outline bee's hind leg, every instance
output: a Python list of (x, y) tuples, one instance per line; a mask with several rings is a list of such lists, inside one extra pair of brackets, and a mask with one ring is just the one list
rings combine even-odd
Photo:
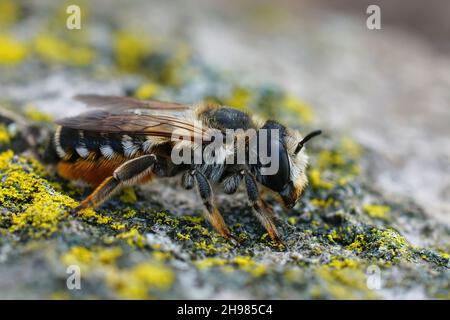
[(214, 205), (213, 200), (213, 195), (211, 186), (204, 174), (195, 169), (186, 173), (183, 178), (183, 184), (185, 188), (189, 189), (193, 187), (193, 182), (195, 178), (197, 186), (198, 192), (202, 200), (205, 207), (205, 216), (210, 223), (217, 232), (222, 236), (231, 242), (235, 245), (239, 244), (237, 240), (233, 237), (231, 233), (227, 227), (222, 216), (218, 210)]
[(282, 240), (281, 240), (277, 229), (274, 222), (273, 216), (273, 212), (270, 206), (260, 197), (258, 189), (256, 180), (252, 174), (244, 170), (240, 173), (243, 175), (247, 192), (248, 198), (251, 205), (255, 214), (261, 222), (267, 231), (271, 239), (278, 244), (283, 244)]
[(142, 178), (149, 174), (153, 167), (156, 161), (156, 155), (145, 155), (126, 162), (116, 169), (111, 177), (106, 179), (75, 209), (75, 212), (88, 208), (96, 208), (124, 187), (134, 185), (139, 182)]

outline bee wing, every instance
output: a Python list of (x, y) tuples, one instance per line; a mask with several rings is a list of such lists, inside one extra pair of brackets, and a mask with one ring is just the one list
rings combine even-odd
[(175, 135), (177, 139), (201, 139), (201, 141), (210, 141), (211, 139), (206, 130), (201, 127), (193, 121), (188, 120), (180, 114), (176, 115), (162, 115), (146, 113), (146, 110), (132, 109), (126, 109), (124, 110), (97, 110), (85, 113), (75, 117), (67, 118), (56, 121), (58, 125), (78, 130), (106, 133), (115, 133), (125, 135), (144, 135), (170, 138)]
[(185, 105), (171, 102), (166, 102), (154, 100), (141, 100), (130, 97), (112, 96), (106, 96), (90, 94), (84, 95), (76, 95), (74, 99), (84, 103), (90, 107), (113, 110), (130, 109), (143, 109), (166, 110), (185, 110), (191, 108)]

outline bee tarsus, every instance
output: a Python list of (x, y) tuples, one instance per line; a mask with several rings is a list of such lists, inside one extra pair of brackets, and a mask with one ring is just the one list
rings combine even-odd
[(250, 206), (252, 207), (254, 213), (263, 225), (268, 233), (271, 239), (278, 244), (283, 244), (280, 238), (279, 233), (275, 225), (273, 217), (273, 211), (260, 196), (258, 190), (257, 182), (254, 176), (248, 171), (244, 171), (242, 174), (244, 175), (245, 183)]

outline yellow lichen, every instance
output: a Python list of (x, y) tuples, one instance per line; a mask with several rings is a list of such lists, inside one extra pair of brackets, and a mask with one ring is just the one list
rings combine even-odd
[(208, 258), (196, 261), (195, 260), (195, 264), (199, 269), (211, 268), (215, 266), (224, 266), (227, 262), (227, 260), (219, 258), (214, 258), (216, 257), (212, 258)]
[(150, 99), (152, 98), (159, 93), (161, 89), (160, 88), (158, 84), (151, 82), (147, 82), (149, 83), (145, 83), (138, 87), (135, 93), (135, 97), (141, 99)]
[(253, 276), (258, 277), (265, 275), (267, 273), (267, 269), (265, 265), (260, 263), (256, 263), (251, 257), (245, 256), (236, 256), (232, 262), (233, 263), (237, 265), (240, 269), (248, 272), (253, 275)]
[(0, 27), (5, 28), (15, 23), (18, 19), (20, 14), (20, 10), (17, 4), (12, 0), (1, 0), (0, 3)]
[(144, 246), (146, 242), (145, 236), (139, 233), (138, 229), (134, 228), (131, 229), (131, 230), (121, 233), (116, 236), (116, 238), (126, 240), (129, 245), (132, 246), (136, 246), (140, 248), (144, 247)]
[(229, 272), (240, 270), (247, 272), (255, 277), (260, 277), (267, 274), (267, 266), (261, 263), (255, 262), (251, 257), (245, 256), (236, 256), (235, 258), (227, 260), (222, 258), (213, 257), (195, 261), (194, 264), (200, 269), (208, 269), (214, 267), (220, 267), (222, 271)]
[(0, 146), (4, 146), (8, 145), (11, 141), (11, 136), (8, 130), (5, 125), (1, 124), (0, 125)]
[(442, 258), (446, 259), (450, 259), (450, 254), (449, 254), (445, 252), (441, 251), (440, 254)]
[[(151, 46), (148, 40), (145, 41), (142, 37), (140, 37), (131, 32), (121, 31), (116, 34), (114, 38), (114, 42), (113, 46), (116, 60), (118, 67), (126, 71), (138, 71), (145, 57), (149, 54), (151, 50)], [(148, 39), (147, 37), (144, 39)]]
[(77, 206), (77, 202), (69, 197), (62, 194), (56, 191), (53, 185), (50, 184), (41, 176), (45, 176), (45, 170), (36, 161), (15, 156), (12, 151), (8, 151), (0, 155), (0, 178), (3, 182), (0, 186), (0, 202), (1, 206), (7, 209), (7, 217), (10, 221), (9, 231), (14, 232), (18, 232), (29, 237), (34, 237), (49, 236), (57, 231), (59, 222), (64, 218), (68, 216), (68, 210)]
[(174, 280), (174, 275), (171, 269), (165, 267), (159, 263), (149, 261), (141, 263), (125, 269), (120, 269), (117, 265), (117, 259), (123, 256), (123, 252), (120, 247), (104, 248), (98, 247), (88, 248), (80, 246), (76, 246), (69, 249), (66, 253), (61, 256), (61, 261), (65, 266), (74, 265), (79, 266), (84, 276), (89, 277), (99, 277), (103, 279), (108, 287), (114, 290), (119, 298), (132, 299), (146, 299), (150, 298), (150, 290), (166, 290), (170, 288)]
[(340, 205), (339, 204), (339, 202), (332, 198), (322, 199), (313, 198), (312, 200), (311, 198), (311, 204), (319, 208), (327, 208), (333, 205), (336, 206)]
[(120, 200), (125, 203), (128, 204), (132, 204), (136, 202), (137, 200), (137, 196), (135, 191), (133, 187), (126, 187), (128, 188), (124, 188), (120, 197)]
[(320, 152), (318, 161), (317, 162), (319, 168), (326, 169), (332, 167), (340, 167), (346, 164), (344, 157), (341, 153), (339, 153), (328, 150), (324, 150)]
[(31, 105), (28, 105), (25, 109), (24, 116), (25, 114), (26, 118), (32, 121), (39, 122), (46, 122), (48, 123), (53, 121), (54, 120), (52, 116), (48, 114), (42, 112), (38, 110), (35, 106)]
[(345, 137), (341, 139), (340, 144), (340, 148), (344, 154), (354, 159), (357, 159), (361, 157), (362, 153), (362, 149), (360, 145), (355, 142), (355, 141), (348, 137)]
[(319, 170), (315, 169), (312, 169), (310, 172), (310, 179), (311, 185), (315, 188), (331, 189), (334, 187), (333, 183), (322, 179), (321, 175)]
[(211, 243), (207, 243), (206, 240), (202, 240), (198, 242), (195, 242), (194, 244), (195, 248), (200, 250), (205, 251), (206, 254), (209, 255), (217, 253), (219, 250)]
[(376, 293), (368, 289), (366, 282), (366, 274), (361, 270), (354, 267), (343, 267), (337, 268), (334, 266), (321, 266), (316, 269), (317, 280), (321, 284), (314, 289), (314, 294), (312, 295), (316, 298), (349, 299), (374, 299), (378, 297)]
[(223, 102), (225, 103), (223, 104), (239, 109), (244, 110), (248, 108), (252, 96), (250, 91), (242, 87), (234, 87), (231, 96)]
[(334, 229), (333, 229), (330, 234), (327, 235), (327, 237), (330, 241), (334, 243), (341, 238), (339, 233)]
[(97, 253), (99, 262), (103, 264), (115, 264), (116, 260), (120, 257), (121, 257), (123, 253), (122, 249), (118, 247), (113, 247), (115, 248), (99, 249)]
[(75, 265), (79, 266), (82, 272), (88, 273), (97, 269), (103, 266), (110, 266), (115, 267), (117, 259), (123, 255), (123, 250), (119, 247), (104, 248), (100, 247), (87, 248), (82, 246), (75, 246), (71, 248), (60, 257), (61, 262), (66, 266)]
[(293, 96), (289, 95), (287, 96), (286, 96), (283, 103), (286, 107), (286, 109), (297, 114), (298, 117), (300, 122), (307, 124), (309, 124), (313, 122), (315, 117), (314, 112), (311, 106), (297, 98)]
[(112, 222), (112, 218), (108, 216), (105, 216), (94, 211), (94, 210), (90, 208), (88, 209), (82, 210), (78, 212), (77, 213), (78, 216), (87, 221), (91, 221), (98, 224), (102, 224), (104, 225), (108, 224)]
[(404, 237), (403, 237), (393, 229), (378, 229), (374, 228), (371, 233), (358, 234), (355, 239), (347, 248), (354, 251), (368, 254), (369, 255), (373, 255), (378, 258), (389, 260), (395, 259), (399, 257), (404, 257), (406, 258), (410, 256), (410, 246)]
[(34, 41), (34, 49), (39, 57), (49, 63), (56, 63), (73, 66), (84, 66), (92, 63), (95, 55), (93, 50), (86, 46), (76, 45), (65, 41), (64, 39), (58, 38), (50, 34), (44, 33), (37, 36)]
[(125, 219), (129, 219), (135, 217), (137, 213), (136, 210), (133, 209), (128, 207), (129, 208), (124, 209), (123, 212), (123, 216)]
[(172, 227), (176, 227), (179, 225), (180, 221), (174, 218), (169, 216), (167, 213), (163, 212), (156, 212), (154, 218), (154, 222), (158, 224), (163, 224), (168, 225)]
[(115, 222), (111, 224), (111, 228), (115, 230), (122, 230), (126, 228), (126, 224)]
[(390, 207), (382, 205), (371, 204), (367, 204), (363, 206), (363, 211), (368, 215), (373, 218), (380, 219), (387, 219), (387, 214), (391, 211)]
[(152, 253), (152, 255), (156, 260), (161, 261), (165, 261), (170, 259), (173, 258), (172, 254), (170, 252), (156, 251)]
[(22, 62), (27, 56), (28, 52), (27, 46), (21, 42), (9, 36), (5, 35), (0, 35), (0, 64), (12, 66)]
[(201, 223), (205, 220), (203, 216), (184, 216), (180, 218), (183, 220), (183, 221), (198, 225)]
[(358, 261), (344, 258), (345, 259), (340, 259), (336, 257), (333, 257), (330, 263), (329, 262), (326, 266), (336, 269), (351, 268), (357, 268), (359, 265)]
[(166, 290), (171, 287), (175, 279), (174, 273), (170, 269), (155, 263), (145, 262), (137, 265), (129, 269), (123, 270), (109, 270), (106, 274), (106, 284), (110, 287), (117, 293), (120, 298), (127, 299), (151, 299), (150, 290)]
[(84, 247), (78, 246), (74, 246), (67, 252), (61, 257), (61, 261), (67, 266), (72, 265), (86, 265), (91, 263), (93, 258), (93, 252), (88, 249)]
[(70, 300), (71, 298), (71, 296), (66, 292), (61, 291), (57, 291), (57, 292), (52, 293), (49, 298), (52, 300)]
[(179, 232), (178, 231), (176, 235), (179, 240), (184, 240), (182, 241), (190, 240), (191, 238), (189, 234), (183, 234)]

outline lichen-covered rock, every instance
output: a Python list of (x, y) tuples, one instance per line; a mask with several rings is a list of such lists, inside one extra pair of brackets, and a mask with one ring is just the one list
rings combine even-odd
[[(412, 287), (422, 290), (426, 297), (445, 298), (448, 293), (449, 257), (444, 247), (414, 247), (402, 234), (403, 226), (424, 224), (423, 231), (430, 232), (430, 226), (418, 208), (389, 202), (365, 187), (361, 175), (355, 175), (354, 165), (359, 159), (335, 152), (331, 163), (330, 150), (313, 152), (313, 163), (321, 163), (309, 173), (321, 172), (319, 177), (314, 178), (300, 205), (287, 213), (276, 207), (279, 225), (283, 232), (287, 247), (280, 247), (270, 241), (257, 221), (245, 207), (242, 198), (235, 204), (224, 203), (220, 206), (232, 231), (242, 242), (242, 247), (235, 247), (213, 232), (196, 208), (182, 215), (170, 213), (156, 201), (146, 201), (143, 194), (148, 188), (138, 189), (135, 196), (129, 189), (96, 212), (88, 209), (77, 214), (70, 211), (88, 190), (77, 188), (47, 173), (42, 165), (32, 158), (14, 155), (13, 150), (0, 154), (0, 217), (1, 245), (3, 262), (0, 266), (0, 275), (7, 275), (14, 269), (30, 268), (23, 260), (39, 260), (47, 271), (44, 288), (36, 287), (31, 279), (26, 278), (31, 271), (21, 273), (16, 282), (24, 284), (28, 295), (38, 297), (42, 295), (57, 298), (190, 298), (193, 294), (198, 298), (229, 297), (230, 292), (239, 292), (242, 298), (380, 298), (398, 295)], [(76, 265), (81, 269), (83, 290), (68, 290), (66, 286), (66, 268)], [(448, 236), (448, 230), (435, 224), (433, 232)], [(13, 287), (9, 287), (8, 296), (22, 295)], [(369, 280), (378, 276), (373, 288)], [(170, 183), (164, 188), (178, 188)], [(0, 276), (2, 284), (7, 280)]]
[[(373, 187), (370, 173), (371, 153), (346, 134), (328, 130), (321, 140), (307, 147), (310, 156), (309, 185), (296, 208), (285, 211), (272, 201), (285, 246), (274, 244), (246, 205), (243, 191), (235, 196), (218, 195), (219, 208), (231, 230), (241, 242), (241, 247), (235, 247), (216, 234), (201, 215), (201, 208), (194, 192), (181, 190), (176, 179), (125, 191), (97, 210), (89, 209), (75, 214), (71, 210), (90, 192), (89, 188), (65, 181), (55, 175), (52, 167), (43, 165), (42, 157), (52, 129), (52, 118), (57, 115), (76, 112), (54, 97), (44, 97), (40, 107), (52, 112), (51, 116), (30, 105), (32, 97), (41, 98), (34, 76), (46, 74), (58, 65), (57, 81), (62, 91), (72, 94), (73, 77), (80, 77), (88, 92), (98, 85), (98, 76), (105, 83), (104, 91), (130, 95), (144, 99), (153, 98), (185, 102), (206, 101), (230, 105), (275, 118), (307, 131), (318, 123), (314, 108), (294, 95), (274, 85), (246, 84), (199, 61), (194, 49), (182, 43), (170, 44), (137, 35), (120, 24), (117, 30), (107, 27), (96, 30), (109, 42), (93, 41), (86, 30), (79, 34), (55, 32), (53, 20), (37, 19), (46, 29), (19, 41), (15, 39), (15, 22), (10, 22), (7, 41), (0, 41), (0, 62), (25, 77), (31, 94), (22, 100), (2, 98), (0, 123), (0, 298), (45, 298), (68, 299), (121, 298), (130, 299), (189, 298), (366, 299), (415, 297), (450, 299), (449, 228), (428, 217), (418, 205), (407, 199), (394, 199)], [(81, 289), (70, 290), (70, 277), (74, 271), (81, 271)], [(11, 81), (13, 74), (0, 73), (0, 82)]]

